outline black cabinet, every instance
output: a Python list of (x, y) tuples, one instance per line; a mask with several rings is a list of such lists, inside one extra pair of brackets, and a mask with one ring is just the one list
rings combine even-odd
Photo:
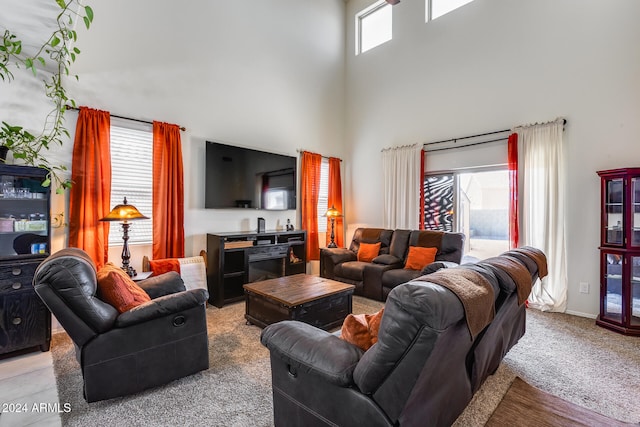
[(49, 350), (51, 335), (51, 315), (46, 307), (35, 293), (32, 282), (36, 268), (50, 253), (50, 192), (48, 187), (44, 187), (40, 184), (45, 180), (47, 172), (38, 168), (0, 164), (0, 354), (38, 346), (43, 352)]
[(306, 273), (306, 231), (289, 231), (287, 232), (241, 233), (220, 233), (207, 235), (207, 280), (209, 295), (209, 302), (217, 307), (221, 307), (226, 303), (242, 300), (244, 296), (243, 284), (289, 275)]

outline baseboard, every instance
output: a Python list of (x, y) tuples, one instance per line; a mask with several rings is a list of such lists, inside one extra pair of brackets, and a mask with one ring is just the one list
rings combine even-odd
[(594, 319), (598, 318), (596, 317), (598, 316), (593, 314), (580, 312), (576, 311), (568, 310), (564, 313), (581, 317), (589, 318)]

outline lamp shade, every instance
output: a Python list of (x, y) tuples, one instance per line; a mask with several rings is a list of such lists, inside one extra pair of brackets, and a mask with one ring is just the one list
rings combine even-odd
[(100, 219), (100, 221), (126, 221), (144, 219), (150, 219), (139, 212), (136, 207), (127, 203), (127, 200), (125, 196), (123, 203), (115, 206), (109, 213), (108, 215)]
[(327, 210), (324, 216), (326, 217), (333, 218), (342, 216), (340, 212), (336, 209), (334, 205), (332, 205), (332, 207)]

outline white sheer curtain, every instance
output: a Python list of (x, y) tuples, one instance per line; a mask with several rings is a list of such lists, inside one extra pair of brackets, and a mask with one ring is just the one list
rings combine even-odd
[(536, 247), (544, 252), (547, 257), (549, 275), (534, 285), (529, 300), (529, 306), (543, 311), (564, 312), (566, 308), (567, 290), (565, 228), (565, 184), (566, 168), (564, 159), (563, 134), (564, 119), (559, 119), (550, 123), (525, 126), (514, 129), (518, 134), (519, 146), (519, 176), (521, 177), (520, 190), (522, 205), (521, 240), (520, 244)]
[(383, 191), (384, 198), (383, 211), (383, 227), (390, 229), (418, 229), (420, 212), (420, 191), (423, 181), (421, 173), (422, 144), (414, 144), (416, 145), (389, 148), (382, 151)]

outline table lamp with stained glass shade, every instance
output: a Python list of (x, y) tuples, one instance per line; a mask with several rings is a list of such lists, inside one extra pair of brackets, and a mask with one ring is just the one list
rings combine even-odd
[(331, 227), (330, 242), (328, 246), (326, 247), (331, 248), (337, 248), (337, 245), (334, 240), (335, 238), (334, 227), (335, 219), (338, 217), (342, 216), (340, 212), (336, 209), (334, 205), (333, 205), (325, 212), (324, 216), (329, 218), (331, 223)]
[(129, 265), (130, 255), (128, 244), (129, 237), (128, 233), (130, 225), (129, 222), (133, 220), (150, 219), (139, 212), (135, 206), (128, 204), (126, 197), (125, 196), (123, 203), (115, 206), (109, 213), (108, 215), (100, 219), (100, 221), (120, 221), (122, 226), (123, 236), (122, 264), (122, 268), (131, 278), (137, 274), (135, 270)]

